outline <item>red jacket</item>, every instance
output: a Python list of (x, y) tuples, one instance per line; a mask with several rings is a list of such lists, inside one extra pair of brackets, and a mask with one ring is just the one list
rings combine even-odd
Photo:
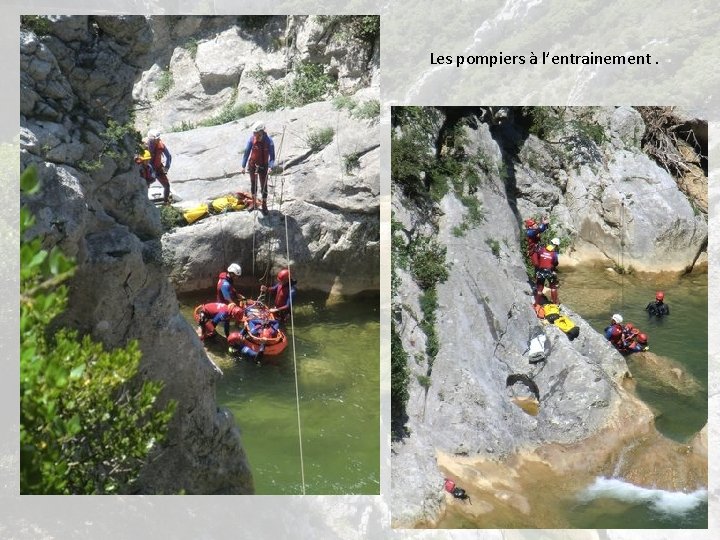
[(544, 247), (537, 249), (537, 264), (538, 268), (545, 270), (554, 270), (558, 263), (558, 259), (557, 252), (548, 250)]

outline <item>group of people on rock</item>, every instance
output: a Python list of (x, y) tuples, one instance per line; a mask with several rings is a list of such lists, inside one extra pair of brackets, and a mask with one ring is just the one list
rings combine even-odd
[[(296, 280), (292, 279), (288, 268), (281, 269), (277, 275), (277, 282), (271, 287), (261, 285), (261, 292), (266, 293), (272, 298), (274, 307), (267, 309), (251, 309), (260, 305), (256, 302), (245, 298), (236, 288), (235, 282), (241, 275), (241, 266), (234, 262), (224, 271), (219, 274), (216, 286), (216, 301), (200, 306), (198, 316), (198, 334), (202, 341), (216, 336), (216, 327), (223, 322), (225, 339), (230, 336), (230, 325), (232, 320), (241, 326), (240, 332), (242, 337), (248, 333), (256, 338), (267, 339), (276, 338), (280, 330), (280, 324), (284, 322), (289, 315), (296, 296)], [(262, 345), (257, 351), (243, 346), (238, 352), (259, 360), (263, 357), (264, 348)], [(249, 319), (248, 314), (264, 312), (273, 316), (259, 316)]]
[[(262, 200), (260, 209), (264, 216), (268, 214), (267, 201), (268, 193), (267, 180), (275, 164), (275, 149), (273, 139), (266, 133), (264, 123), (259, 121), (252, 126), (252, 133), (245, 146), (242, 161), (242, 175), (247, 171), (250, 176), (252, 203), (247, 210), (254, 211), (259, 179)], [(152, 128), (148, 133), (139, 154), (135, 158), (135, 162), (140, 166), (140, 176), (146, 180), (148, 187), (157, 180), (163, 187), (163, 196), (162, 203), (166, 205), (170, 204), (170, 183), (167, 175), (172, 162), (172, 157), (167, 147), (160, 137), (160, 131)]]
[[(535, 273), (534, 296), (534, 304), (539, 305), (545, 303), (544, 290), (546, 283), (550, 289), (552, 304), (559, 304), (557, 268), (559, 261), (558, 255), (561, 241), (554, 236), (546, 246), (542, 241), (542, 234), (548, 230), (550, 220), (546, 217), (539, 220), (528, 218), (524, 221), (527, 245), (527, 255), (533, 265)], [(605, 328), (605, 336), (621, 353), (629, 353), (649, 350), (648, 343), (648, 336), (629, 322), (623, 325), (623, 317), (619, 314), (613, 314), (610, 325)], [(654, 300), (647, 305), (645, 309), (651, 317), (661, 318), (670, 313), (669, 305), (664, 303), (664, 295), (663, 291), (658, 291)]]

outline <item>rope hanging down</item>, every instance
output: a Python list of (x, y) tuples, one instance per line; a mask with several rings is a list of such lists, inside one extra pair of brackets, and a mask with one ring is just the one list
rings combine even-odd
[(625, 226), (625, 207), (624, 200), (621, 200), (620, 240), (619, 249), (619, 268), (621, 280), (620, 289), (620, 308), (622, 312), (625, 308), (624, 297), (624, 276), (625, 272), (624, 261), (624, 248)]

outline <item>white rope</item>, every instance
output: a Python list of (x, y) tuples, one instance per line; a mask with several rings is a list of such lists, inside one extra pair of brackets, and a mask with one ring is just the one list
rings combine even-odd
[[(302, 437), (298, 376), (296, 350), (294, 326), (294, 319), (292, 293), (292, 275), (291, 271), (288, 226), (287, 219), (287, 215), (284, 216), (286, 251), (288, 278), (288, 297), (290, 314), (294, 376), (295, 384), (296, 404), (299, 448), (301, 479), (302, 495), (306, 494)], [(289, 56), (288, 37), (290, 25), (290, 16), (288, 15), (286, 19), (286, 38), (285, 42), (286, 50), (286, 80), (288, 74)], [(284, 122), (282, 135), (277, 162), (279, 159), (287, 124)], [(285, 114), (287, 114), (287, 93), (288, 85), (286, 82), (285, 91)], [(278, 208), (281, 209), (282, 203), (282, 197)], [(282, 181), (284, 188), (284, 177)]]
[(293, 303), (292, 298), (292, 280), (288, 234), (287, 216), (285, 216), (286, 253), (288, 262), (288, 292), (290, 312), (292, 342), (293, 362), (295, 383), (297, 419), (299, 442), (299, 449), (301, 469), (302, 487), (302, 494), (305, 495), (305, 484), (304, 465), (302, 439), (302, 433), (300, 411), (298, 376), (296, 353), (294, 325)]

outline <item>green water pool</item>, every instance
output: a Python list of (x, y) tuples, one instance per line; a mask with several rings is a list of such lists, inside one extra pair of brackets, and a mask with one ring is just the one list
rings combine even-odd
[[(379, 430), (379, 295), (365, 294), (326, 305), (326, 294), (300, 290), (294, 314), (295, 357), (297, 366), (303, 468), (301, 463), (292, 339), (287, 349), (279, 356), (266, 358), (260, 366), (248, 360), (234, 360), (228, 355), (222, 337), (207, 347), (211, 357), (224, 373), (217, 386), (217, 403), (231, 410), (242, 433), (243, 442), (253, 473), (257, 494), (302, 494), (302, 469), (304, 473), (306, 494), (378, 494), (380, 485)], [(183, 313), (191, 320), (193, 307), (214, 296), (214, 290), (180, 297)], [(289, 319), (287, 337), (292, 338)]]

